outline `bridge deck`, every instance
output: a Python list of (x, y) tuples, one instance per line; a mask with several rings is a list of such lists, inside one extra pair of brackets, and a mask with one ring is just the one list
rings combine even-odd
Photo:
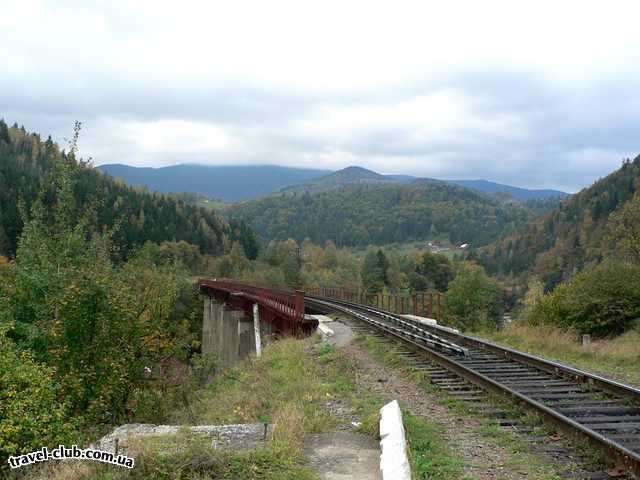
[(259, 305), (261, 319), (275, 326), (278, 333), (288, 335), (299, 336), (311, 334), (317, 325), (317, 321), (311, 317), (305, 316), (305, 299), (304, 292), (299, 290), (291, 291), (278, 290), (244, 283), (226, 279), (199, 279), (199, 285), (201, 292), (220, 297), (225, 301), (231, 303), (239, 303), (244, 310), (250, 313), (253, 302)]

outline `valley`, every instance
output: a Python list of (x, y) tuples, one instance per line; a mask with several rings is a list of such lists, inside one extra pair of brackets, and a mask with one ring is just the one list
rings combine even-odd
[[(193, 190), (174, 194), (155, 192), (112, 178), (76, 156), (75, 143), (66, 151), (40, 136), (1, 122), (0, 268), (1, 338), (12, 409), (20, 409), (33, 402), (54, 403), (53, 420), (34, 441), (93, 441), (112, 425), (127, 422), (243, 422), (264, 419), (280, 430), (263, 449), (247, 456), (211, 456), (192, 443), (177, 463), (204, 455), (208, 471), (228, 472), (229, 461), (240, 471), (262, 471), (257, 455), (288, 478), (315, 478), (304, 462), (306, 437), (335, 428), (336, 417), (330, 411), (321, 423), (312, 400), (319, 392), (349, 404), (364, 426), (361, 435), (376, 438), (376, 428), (366, 423), (376, 418), (377, 394), (349, 386), (372, 400), (368, 405), (344, 393), (346, 359), (336, 352), (340, 371), (321, 369), (322, 383), (291, 393), (295, 406), (285, 403), (275, 408), (237, 403), (233, 375), (253, 375), (250, 369), (265, 368), (239, 357), (238, 372), (210, 352), (201, 339), (211, 319), (203, 312), (194, 278), (226, 278), (281, 291), (334, 292), (387, 308), (399, 314), (416, 307), (416, 297), (424, 292), (439, 292), (438, 304), (428, 308), (445, 325), (637, 386), (639, 380), (637, 335), (640, 301), (637, 255), (639, 157), (584, 190), (570, 196), (479, 190), (436, 180), (381, 175), (354, 167), (279, 187), (256, 198), (229, 203)], [(463, 455), (458, 459), (438, 425), (421, 423), (410, 406), (406, 419), (410, 435), (428, 435), (436, 450), (413, 445), (413, 470), (455, 478), (477, 468)], [(530, 478), (551, 479), (556, 472), (582, 472), (583, 464), (555, 463), (535, 452), (513, 456), (498, 444), (482, 422), (466, 434), (518, 465), (515, 469)], [(31, 409), (32, 418), (11, 414), (3, 429), (12, 432), (0, 449), (8, 453), (18, 444), (31, 449), (29, 422), (43, 420)], [(109, 468), (69, 470), (33, 470), (33, 478), (75, 475), (79, 478), (109, 478)], [(278, 348), (291, 348), (300, 362), (307, 362), (296, 349), (325, 351), (326, 345), (268, 342), (266, 355), (280, 355)], [(159, 451), (135, 448), (143, 467), (137, 474), (158, 470), (162, 461)], [(300, 424), (283, 423), (281, 408), (300, 410)], [(223, 417), (205, 399), (211, 396), (236, 413)], [(437, 455), (446, 465), (423, 466), (417, 459), (422, 455)], [(17, 382), (36, 375), (48, 379), (43, 391), (33, 381)], [(595, 339), (591, 347), (581, 347), (577, 339), (588, 333)], [(163, 372), (149, 383), (146, 370)], [(590, 468), (601, 469), (608, 464), (606, 457)], [(296, 452), (293, 461), (285, 461), (284, 452)], [(117, 375), (106, 377), (101, 373), (107, 367)], [(540, 331), (555, 341), (538, 340)], [(81, 125), (77, 124), (73, 142), (78, 141)], [(505, 314), (514, 322), (504, 327)], [(357, 342), (369, 342), (357, 332)], [(272, 317), (262, 312), (263, 324)], [(188, 475), (203, 473), (198, 466)]]

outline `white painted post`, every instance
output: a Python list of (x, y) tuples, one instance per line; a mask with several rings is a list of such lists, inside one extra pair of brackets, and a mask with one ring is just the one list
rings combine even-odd
[(258, 304), (254, 302), (253, 309), (253, 314), (254, 326), (255, 336), (256, 354), (257, 358), (261, 356), (261, 344), (260, 329), (259, 308)]
[(407, 448), (401, 410), (397, 401), (397, 399), (383, 406), (380, 410), (380, 445), (381, 449), (380, 462), (380, 468), (382, 480), (411, 480), (411, 471), (406, 450)]

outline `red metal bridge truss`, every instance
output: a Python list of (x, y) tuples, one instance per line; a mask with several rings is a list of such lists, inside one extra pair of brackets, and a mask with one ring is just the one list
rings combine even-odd
[(317, 320), (311, 317), (305, 316), (304, 292), (299, 290), (291, 292), (262, 287), (226, 279), (199, 279), (199, 287), (201, 292), (238, 309), (244, 310), (246, 315), (252, 316), (253, 304), (258, 304), (260, 320), (271, 325), (276, 334), (295, 336), (305, 336), (311, 334), (317, 326)]

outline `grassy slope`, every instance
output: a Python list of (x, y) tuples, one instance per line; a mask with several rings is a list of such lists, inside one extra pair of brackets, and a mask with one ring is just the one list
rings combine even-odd
[[(269, 345), (261, 359), (251, 358), (216, 379), (199, 394), (199, 400), (192, 408), (175, 411), (171, 423), (198, 424), (248, 423), (262, 420), (274, 424), (274, 432), (265, 447), (246, 453), (228, 453), (212, 450), (206, 440), (184, 434), (171, 438), (158, 438), (138, 443), (133, 454), (137, 465), (131, 472), (98, 464), (83, 463), (47, 464), (31, 474), (29, 478), (97, 480), (141, 479), (145, 478), (202, 480), (207, 479), (313, 479), (317, 477), (306, 465), (302, 450), (304, 434), (334, 430), (340, 420), (330, 415), (324, 405), (333, 399), (348, 401), (363, 422), (358, 430), (362, 433), (378, 437), (378, 411), (384, 400), (355, 386), (356, 367), (338, 350), (325, 344), (318, 344), (312, 339), (300, 341), (288, 339)], [(457, 470), (458, 463), (445, 445), (438, 427), (422, 419), (408, 416), (405, 420), (415, 471), (431, 475), (433, 479), (458, 478), (449, 474)]]
[(483, 332), (477, 335), (500, 344), (546, 358), (558, 361), (580, 369), (599, 374), (621, 382), (640, 387), (640, 331), (630, 331), (623, 335), (614, 339), (593, 341), (589, 346), (582, 347), (578, 340), (578, 335), (556, 328), (548, 326), (531, 326), (515, 323), (498, 332), (487, 333)]

